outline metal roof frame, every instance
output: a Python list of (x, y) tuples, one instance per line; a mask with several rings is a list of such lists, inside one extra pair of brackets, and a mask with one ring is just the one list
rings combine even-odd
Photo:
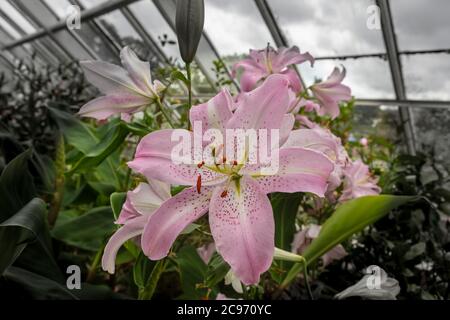
[[(388, 0), (375, 0), (380, 9), (381, 27), (386, 48), (395, 93), (398, 100), (406, 100), (406, 96), (402, 70), (394, 28), (390, 7)], [(413, 124), (412, 113), (408, 106), (399, 107), (400, 118), (403, 128), (403, 132), (405, 136), (407, 149), (410, 154), (416, 154), (416, 140), (414, 126)]]
[[(414, 126), (410, 108), (450, 108), (450, 101), (407, 100), (400, 56), (405, 55), (450, 53), (450, 48), (446, 48), (430, 50), (408, 50), (400, 51), (397, 44), (394, 25), (388, 0), (374, 0), (380, 9), (381, 27), (386, 52), (380, 52), (365, 54), (325, 56), (314, 58), (318, 60), (339, 60), (369, 58), (380, 58), (388, 61), (396, 98), (395, 100), (385, 99), (356, 99), (356, 105), (377, 106), (381, 105), (398, 106), (406, 140), (407, 148), (410, 153), (414, 154), (416, 149)], [(141, 0), (111, 0), (90, 9), (83, 10), (80, 17), (84, 23), (89, 23), (95, 31), (109, 46), (116, 56), (121, 47), (95, 19), (103, 15), (119, 9), (136, 32), (160, 61), (165, 63), (169, 60), (159, 44), (134, 15), (128, 6), (133, 3)], [(44, 25), (34, 19), (39, 29), (34, 34), (27, 34), (19, 28), (22, 38), (5, 43), (0, 44), (0, 50), (5, 51), (10, 51), (32, 42), (36, 47), (36, 51), (43, 60), (49, 62), (55, 59), (61, 59), (61, 53), (45, 49), (45, 45), (52, 41), (52, 45), (63, 51), (63, 46), (55, 36), (58, 31), (67, 30), (66, 22), (62, 21), (49, 25)], [(215, 75), (211, 68), (212, 60), (222, 60), (220, 54), (205, 31), (201, 38), (196, 62), (210, 84), (215, 89)], [(279, 24), (267, 0), (254, 0), (257, 7), (277, 47), (290, 45)], [(175, 12), (176, 4), (175, 0), (142, 0), (143, 1), (152, 1), (170, 27), (175, 31)], [(75, 33), (69, 31), (71, 36), (92, 56), (97, 59), (95, 52)], [(7, 0), (24, 15), (34, 14), (24, 11), (23, 5)], [(69, 0), (70, 3), (83, 7), (79, 0)], [(2, 51), (2, 59), (7, 59)], [(9, 24), (7, 15), (3, 14)], [(228, 76), (232, 79), (228, 68)]]

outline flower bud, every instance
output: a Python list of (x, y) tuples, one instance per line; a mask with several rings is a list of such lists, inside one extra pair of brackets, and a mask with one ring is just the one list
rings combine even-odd
[(204, 0), (178, 0), (176, 8), (176, 30), (180, 52), (182, 58), (185, 63), (191, 63), (194, 59), (203, 30), (204, 20)]

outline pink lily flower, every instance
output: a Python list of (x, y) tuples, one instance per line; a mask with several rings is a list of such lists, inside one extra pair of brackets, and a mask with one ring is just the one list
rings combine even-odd
[(127, 197), (116, 223), (124, 225), (117, 230), (109, 240), (104, 250), (102, 261), (102, 269), (112, 274), (115, 272), (115, 261), (117, 253), (121, 246), (127, 241), (133, 238), (139, 237), (143, 232), (145, 226), (149, 218), (159, 207), (162, 203), (171, 197), (170, 190), (170, 185), (150, 179), (149, 183), (140, 183), (137, 188), (127, 193)]
[[(305, 228), (306, 229), (301, 230), (295, 234), (294, 239), (291, 245), (291, 251), (294, 253), (302, 254), (314, 239), (318, 237), (321, 229), (321, 226), (314, 224), (312, 224)], [(321, 257), (323, 262), (323, 266), (326, 266), (332, 262), (336, 260), (340, 260), (348, 254), (342, 245), (337, 245), (331, 249)]]
[(306, 128), (297, 129), (291, 132), (288, 139), (284, 145), (286, 147), (299, 147), (314, 150), (322, 153), (330, 159), (334, 163), (334, 168), (329, 178), (326, 195), (329, 200), (334, 202), (335, 200), (334, 191), (341, 185), (343, 177), (343, 171), (350, 159), (348, 154), (343, 145), (341, 139), (334, 135), (329, 129), (321, 127), (317, 124), (312, 122), (307, 118), (303, 116), (297, 116), (296, 119), (300, 121)]
[(372, 176), (369, 171), (369, 167), (360, 160), (356, 160), (348, 165), (344, 170), (344, 187), (342, 195), (339, 200), (342, 201), (348, 200), (368, 195), (376, 195), (381, 192), (381, 188), (377, 184), (378, 179)]
[(124, 120), (129, 119), (130, 115), (136, 112), (141, 111), (151, 104), (161, 91), (165, 88), (163, 84), (157, 80), (152, 83), (149, 63), (140, 60), (132, 50), (128, 47), (124, 47), (121, 51), (120, 56), (124, 69), (116, 65), (101, 61), (82, 61), (81, 65), (88, 81), (99, 89), (105, 95), (95, 99), (84, 105), (78, 112), (80, 116), (95, 118), (99, 120), (105, 119), (115, 114), (121, 114)]
[[(157, 260), (166, 256), (179, 233), (188, 225), (209, 211), (209, 222), (217, 251), (231, 267), (234, 273), (246, 285), (257, 283), (261, 274), (270, 267), (274, 252), (274, 221), (272, 207), (266, 195), (272, 192), (311, 192), (322, 197), (327, 189), (327, 180), (334, 167), (329, 159), (318, 152), (302, 148), (279, 148), (279, 170), (272, 174), (262, 174), (262, 165), (249, 165), (245, 162), (236, 165), (235, 160), (226, 159), (215, 166), (201, 164), (173, 164), (171, 154), (176, 143), (171, 140), (173, 130), (161, 130), (149, 134), (142, 139), (137, 148), (135, 159), (128, 164), (131, 168), (151, 179), (156, 179), (173, 184), (190, 186), (161, 205), (149, 218), (142, 237), (142, 247), (145, 254), (152, 260)], [(223, 132), (228, 129), (279, 129), (286, 123), (285, 116), (289, 101), (288, 94), (289, 82), (284, 76), (274, 75), (268, 77), (260, 87), (243, 96), (239, 106), (233, 114), (233, 100), (226, 89), (206, 103), (193, 107), (189, 118), (193, 126), (196, 121), (202, 121), (207, 128), (214, 128)], [(189, 131), (185, 130), (185, 135), (194, 135)]]
[(318, 113), (319, 115), (323, 115), (327, 114), (331, 116), (332, 119), (336, 118), (340, 112), (338, 103), (341, 101), (349, 101), (351, 98), (351, 89), (347, 86), (341, 83), (345, 76), (345, 67), (341, 72), (339, 68), (335, 68), (329, 77), (325, 81), (312, 85), (310, 88), (314, 96), (318, 101), (321, 107)]
[(308, 61), (313, 65), (314, 59), (308, 52), (301, 54), (297, 46), (289, 48), (282, 47), (276, 50), (269, 46), (265, 49), (259, 50), (251, 50), (248, 58), (236, 63), (232, 69), (232, 76), (235, 77), (239, 68), (244, 69), (240, 79), (241, 90), (245, 92), (253, 90), (259, 82), (263, 80), (271, 74), (282, 74), (286, 76), (293, 91), (297, 93), (303, 89), (299, 78), (295, 70), (287, 67), (293, 64), (299, 64)]

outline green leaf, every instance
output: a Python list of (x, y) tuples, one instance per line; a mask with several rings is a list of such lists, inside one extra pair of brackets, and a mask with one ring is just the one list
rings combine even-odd
[(181, 279), (181, 283), (183, 291), (182, 298), (187, 299), (199, 299), (206, 296), (207, 292), (207, 288), (204, 287), (202, 288), (203, 283), (206, 276), (207, 267), (199, 255), (194, 247), (189, 245), (182, 248), (177, 254), (176, 260), (179, 266)]
[(89, 170), (97, 166), (101, 163), (112, 153), (121, 146), (125, 138), (128, 134), (128, 132), (122, 125), (118, 124), (117, 126), (110, 128), (106, 135), (101, 138), (101, 142), (91, 147), (85, 154), (71, 169), (72, 172), (75, 171)]
[(207, 286), (207, 287), (211, 288), (218, 284), (221, 280), (222, 281), (230, 269), (230, 267), (217, 252), (215, 252), (208, 264), (208, 268), (206, 273), (205, 282)]
[(112, 121), (101, 127), (95, 128), (81, 121), (71, 114), (48, 106), (49, 113), (56, 122), (59, 128), (63, 134), (68, 144), (71, 145), (82, 153), (82, 155), (74, 155), (71, 159), (68, 155), (68, 162), (74, 161), (74, 165), (70, 171), (81, 170), (87, 170), (98, 165), (102, 162), (112, 153), (121, 146), (123, 141), (129, 132), (123, 124), (119, 121)]
[(55, 120), (59, 128), (63, 134), (67, 142), (78, 150), (85, 154), (87, 154), (96, 144), (100, 142), (99, 138), (94, 131), (94, 128), (76, 118), (75, 116), (67, 112), (63, 111), (57, 109), (52, 107), (48, 107), (49, 111), (49, 115)]
[[(301, 200), (301, 194), (299, 193), (286, 194), (282, 193), (276, 193), (271, 196), (271, 200), (275, 221), (275, 247), (289, 251), (290, 251), (295, 232), (296, 232), (295, 225), (296, 218)], [(292, 262), (280, 261), (277, 266), (282, 270), (287, 270), (292, 266)]]
[(3, 277), (9, 281), (19, 284), (24, 291), (28, 293), (31, 298), (39, 300), (78, 300), (78, 298), (73, 294), (63, 285), (57, 282), (37, 274), (31, 272), (21, 268), (13, 267), (9, 267), (4, 274)]
[(36, 194), (33, 178), (28, 169), (28, 161), (31, 159), (32, 151), (28, 150), (19, 155), (8, 163), (8, 164), (4, 169), (0, 177), (0, 202), (1, 206), (0, 215), (0, 223), (15, 214), (33, 198)]
[(111, 209), (109, 206), (95, 208), (78, 217), (69, 220), (63, 223), (58, 223), (52, 231), (52, 235), (53, 237), (66, 243), (85, 250), (98, 251), (103, 244), (105, 240), (115, 229), (113, 218), (113, 214)]
[[(328, 251), (354, 234), (362, 230), (367, 226), (373, 223), (388, 213), (395, 208), (409, 202), (418, 200), (420, 197), (414, 196), (376, 195), (378, 196), (368, 196), (357, 198), (340, 205), (327, 221), (323, 224), (318, 237), (314, 239), (302, 255), (306, 260), (308, 265), (315, 261)], [(302, 264), (295, 264), (291, 269), (283, 282), (282, 286), (285, 287), (302, 269)]]
[(140, 290), (145, 290), (145, 288), (149, 286), (152, 272), (157, 262), (151, 260), (141, 251), (134, 265), (133, 270), (133, 278), (135, 283)]
[(112, 210), (115, 220), (117, 220), (119, 216), (123, 205), (126, 199), (126, 192), (114, 192), (116, 193), (112, 193), (110, 197), (110, 201)]
[(139, 290), (139, 299), (142, 300), (147, 300), (151, 299), (156, 289), (159, 280), (161, 276), (164, 272), (166, 268), (168, 263), (168, 258), (163, 258), (165, 259), (159, 260), (157, 261), (151, 272), (150, 276), (147, 281), (147, 285), (143, 288)]
[(187, 87), (189, 85), (189, 81), (186, 77), (180, 70), (176, 69), (172, 71), (170, 76), (172, 80), (178, 80), (182, 81)]
[(298, 193), (294, 193), (292, 194), (277, 194), (273, 195), (271, 201), (274, 213), (275, 221), (275, 246), (282, 249), (286, 250), (290, 250), (291, 244), (293, 240), (294, 235), (296, 231), (295, 226), (295, 221), (298, 211), (299, 206), (301, 201), (301, 195)]
[(36, 198), (33, 199), (13, 216), (0, 224), (0, 274), (15, 261), (25, 248), (27, 244), (33, 241), (37, 238), (40, 231), (44, 228), (46, 221), (46, 217), (45, 213), (46, 209), (46, 204), (40, 199)]

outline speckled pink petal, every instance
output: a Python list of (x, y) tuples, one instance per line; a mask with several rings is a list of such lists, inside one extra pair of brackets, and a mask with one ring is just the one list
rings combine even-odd
[(251, 178), (243, 177), (240, 181), (239, 190), (233, 182), (228, 188), (225, 197), (223, 192), (225, 189), (217, 187), (214, 191), (210, 206), (209, 216), (210, 226), (216, 245), (217, 250), (231, 267), (235, 275), (246, 285), (259, 283), (260, 274), (268, 270), (272, 261), (274, 250), (274, 219), (271, 205), (266, 195), (259, 190), (258, 186)]
[(153, 213), (147, 223), (141, 241), (141, 245), (145, 254), (152, 260), (158, 260), (164, 258), (168, 253), (177, 236), (191, 223), (198, 219), (207, 212), (212, 192), (213, 187), (203, 187), (200, 194), (195, 188), (189, 188), (182, 191), (162, 204), (160, 208)]
[(224, 129), (225, 125), (232, 115), (233, 106), (234, 102), (232, 97), (227, 89), (222, 89), (219, 93), (207, 102), (199, 105), (193, 106), (190, 110), (190, 117), (191, 126), (194, 127), (194, 121), (201, 121), (203, 131), (212, 128), (222, 130)]
[(115, 261), (117, 253), (121, 246), (128, 240), (138, 236), (142, 234), (143, 230), (149, 216), (139, 216), (129, 221), (123, 226), (117, 230), (109, 240), (104, 250), (102, 261), (102, 269), (112, 274), (115, 272)]
[[(202, 178), (202, 185), (214, 184), (222, 181), (227, 177), (209, 170), (204, 167), (198, 168), (197, 164), (176, 164), (172, 158), (172, 151), (175, 145), (179, 144), (178, 140), (172, 143), (171, 139), (174, 129), (166, 129), (153, 132), (147, 135), (142, 139), (137, 147), (134, 160), (128, 162), (128, 166), (135, 171), (144, 175), (149, 179), (154, 179), (166, 182), (171, 184), (186, 185), (195, 185), (200, 174)], [(192, 136), (191, 132), (184, 130), (188, 136)]]
[(281, 148), (279, 155), (279, 168), (278, 173), (274, 175), (260, 176), (260, 167), (254, 166), (246, 166), (240, 173), (254, 175), (262, 192), (266, 193), (279, 192), (310, 192), (322, 197), (327, 189), (327, 181), (334, 167), (333, 163), (325, 156), (318, 152), (301, 148)]
[(281, 125), (289, 105), (289, 81), (283, 75), (270, 75), (260, 87), (242, 96), (237, 109), (227, 124), (227, 128), (256, 129), (264, 128), (269, 129), (279, 129)]
[(125, 94), (119, 94), (113, 95), (103, 96), (95, 99), (87, 103), (79, 110), (78, 114), (83, 117), (91, 117), (96, 119), (101, 120), (105, 119), (112, 115), (120, 113), (132, 113), (136, 111), (144, 106), (149, 103), (148, 98), (139, 95)]

